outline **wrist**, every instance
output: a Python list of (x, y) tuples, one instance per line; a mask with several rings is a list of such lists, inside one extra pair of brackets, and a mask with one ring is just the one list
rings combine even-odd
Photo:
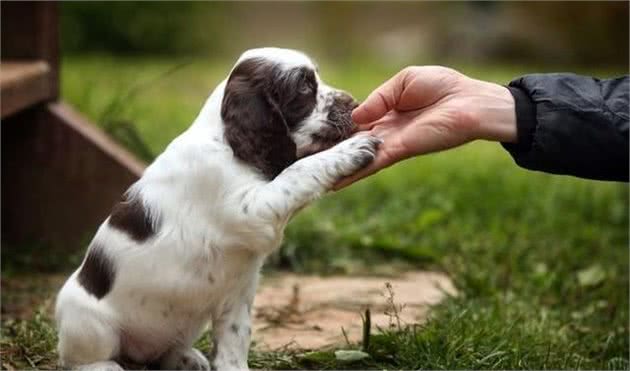
[(508, 88), (497, 84), (481, 81), (476, 81), (480, 84), (476, 89), (479, 97), (478, 106), (479, 112), (477, 116), (478, 120), (478, 139), (482, 139), (507, 143), (514, 143), (518, 141), (515, 105), (515, 100)]

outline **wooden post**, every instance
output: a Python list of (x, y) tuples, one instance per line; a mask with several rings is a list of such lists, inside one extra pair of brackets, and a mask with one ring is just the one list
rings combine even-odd
[(43, 61), (49, 65), (49, 84), (45, 95), (52, 100), (57, 99), (59, 95), (59, 41), (58, 18), (58, 2), (26, 2), (0, 1), (2, 18), (1, 28), (2, 60), (30, 61), (37, 60)]
[(81, 242), (86, 242), (120, 196), (141, 174), (145, 165), (66, 104), (59, 102), (58, 4), (53, 2), (4, 2), (0, 3), (1, 16), (2, 60), (0, 64), (1, 123), (2, 209), (2, 248), (27, 244), (73, 249), (82, 248)]

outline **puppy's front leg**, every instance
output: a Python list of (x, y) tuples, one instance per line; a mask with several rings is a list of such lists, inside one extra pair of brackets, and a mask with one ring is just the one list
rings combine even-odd
[(382, 140), (370, 135), (357, 135), (342, 142), (329, 149), (302, 159), (287, 168), (271, 182), (260, 189), (254, 201), (260, 215), (270, 216), (276, 219), (288, 219), (296, 212), (331, 189), (335, 183), (345, 177), (353, 174), (373, 161), (378, 147)]
[(227, 305), (223, 312), (213, 320), (213, 347), (211, 365), (211, 369), (220, 371), (229, 370), (247, 370), (248, 366), (247, 362), (251, 333), (251, 326), (250, 311), (251, 305), (245, 300), (239, 303)]

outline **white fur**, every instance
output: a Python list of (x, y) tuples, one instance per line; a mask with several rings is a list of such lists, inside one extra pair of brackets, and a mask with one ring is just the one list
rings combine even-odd
[[(226, 82), (222, 81), (210, 96), (192, 126), (173, 141), (129, 190), (130, 195), (140, 198), (156, 224), (156, 235), (139, 243), (105, 221), (98, 230), (92, 242), (101, 244), (116, 268), (115, 280), (110, 292), (100, 300), (89, 294), (77, 280), (78, 269), (67, 281), (59, 293), (56, 305), (56, 316), (59, 332), (59, 352), (61, 365), (65, 367), (114, 368), (118, 365), (111, 361), (123, 357), (140, 363), (158, 359), (163, 369), (209, 369), (209, 361), (191, 346), (209, 322), (213, 325), (214, 357), (211, 363), (220, 370), (246, 369), (251, 329), (250, 309), (254, 298), (260, 268), (266, 256), (280, 246), (286, 224), (294, 213), (329, 190), (337, 180), (353, 173), (373, 157), (379, 140), (369, 136), (356, 136), (320, 153), (300, 159), (271, 181), (267, 181), (256, 171), (236, 158), (224, 140), (220, 109)], [(239, 60), (253, 56), (267, 58), (287, 66), (305, 65), (314, 69), (313, 63), (302, 53), (281, 49), (266, 48), (247, 51)], [(318, 106), (293, 138), (299, 149), (309, 145), (309, 133), (316, 132), (325, 118), (323, 97), (332, 89), (320, 82)]]

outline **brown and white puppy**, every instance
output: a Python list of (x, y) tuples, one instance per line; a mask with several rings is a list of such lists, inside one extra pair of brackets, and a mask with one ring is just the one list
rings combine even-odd
[[(214, 90), (191, 127), (172, 142), (127, 192), (98, 230), (81, 265), (65, 284), (57, 298), (56, 317), (59, 333), (58, 348), (62, 367), (117, 368), (120, 360), (156, 364), (165, 369), (246, 369), (251, 330), (250, 312), (261, 266), (266, 256), (280, 246), (286, 224), (294, 213), (325, 193), (341, 178), (352, 174), (373, 160), (380, 139), (365, 135), (349, 137), (352, 130), (350, 114), (356, 103), (350, 96), (323, 83), (313, 62), (303, 53), (287, 49), (264, 48), (246, 51), (239, 59), (227, 79)], [(213, 349), (210, 363), (192, 344), (209, 322), (213, 327)]]

